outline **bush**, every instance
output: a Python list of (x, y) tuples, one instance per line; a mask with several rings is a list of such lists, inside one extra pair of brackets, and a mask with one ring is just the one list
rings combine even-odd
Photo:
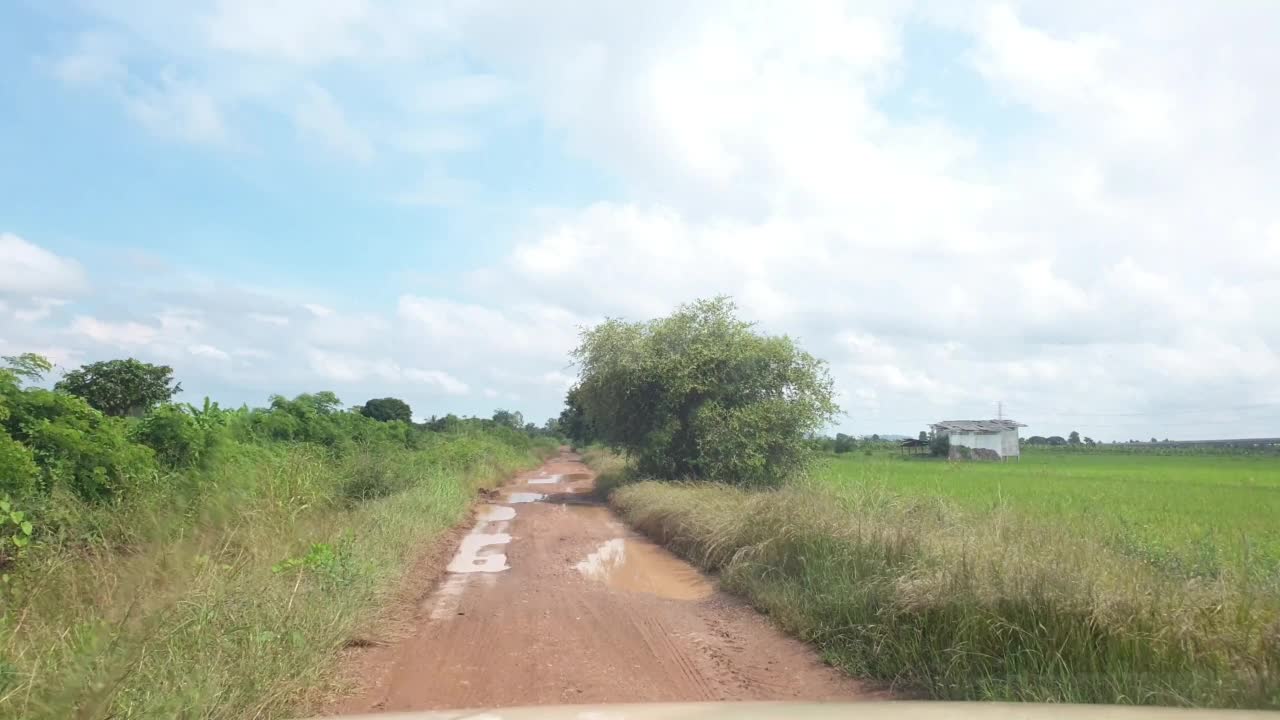
[(684, 305), (670, 317), (637, 324), (613, 319), (585, 332), (574, 355), (582, 367), (574, 394), (593, 430), (609, 445), (626, 450), (636, 461), (638, 472), (654, 476), (710, 478), (750, 484), (776, 484), (802, 467), (810, 454), (805, 439), (824, 426), (839, 411), (832, 399), (832, 382), (824, 363), (798, 348), (789, 337), (757, 334), (751, 324), (734, 318), (735, 305), (725, 297)]
[(128, 437), (124, 420), (108, 417), (88, 405), (83, 399), (63, 393), (34, 388), (18, 390), (12, 386), (1, 386), (8, 415), (2, 422), (10, 437), (26, 447), (41, 471), (40, 485), (46, 491), (55, 484), (62, 484), (84, 500), (102, 500), (126, 493), (156, 476), (155, 457), (149, 448), (133, 443)]
[(351, 455), (344, 464), (341, 491), (342, 496), (350, 500), (363, 501), (385, 497), (406, 489), (410, 483), (410, 479), (404, 474), (402, 465), (392, 462), (388, 454), (374, 451), (366, 448)]
[(130, 438), (154, 450), (158, 460), (172, 468), (188, 468), (197, 465), (211, 448), (215, 431), (213, 427), (202, 427), (192, 415), (175, 405), (163, 405), (152, 410), (130, 429)]
[(26, 497), (35, 492), (38, 486), (39, 471), (31, 452), (21, 444), (14, 440), (4, 431), (0, 429), (0, 496)]

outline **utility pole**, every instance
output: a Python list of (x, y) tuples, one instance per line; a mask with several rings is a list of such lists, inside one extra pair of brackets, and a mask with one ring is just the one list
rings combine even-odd
[(997, 419), (1003, 420), (1002, 405), (1002, 401), (998, 401), (997, 406)]

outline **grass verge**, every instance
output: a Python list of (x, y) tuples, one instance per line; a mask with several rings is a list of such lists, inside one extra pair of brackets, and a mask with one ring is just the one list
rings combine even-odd
[[(136, 506), (118, 511), (83, 506), (79, 526), (95, 520), (112, 542), (42, 547), (10, 581), (0, 622), (0, 716), (31, 718), (164, 717), (270, 717), (307, 712), (318, 689), (331, 682), (337, 652), (383, 604), (418, 551), (464, 517), (477, 488), (493, 484), (551, 451), (551, 447), (517, 448), (479, 436), (462, 436), (420, 451), (380, 449), (376, 455), (353, 453), (338, 457), (307, 444), (242, 448), (201, 479), (208, 491), (196, 501), (165, 507)], [(368, 488), (395, 488), (370, 499)]]
[(722, 588), (744, 596), (789, 632), (816, 645), (826, 660), (856, 676), (886, 681), (899, 688), (941, 699), (1182, 705), (1265, 708), (1280, 707), (1280, 602), (1245, 582), (1169, 577), (1067, 529), (1000, 508), (977, 516), (940, 497), (906, 497), (875, 486), (852, 486), (836, 491), (823, 483), (799, 482), (778, 491), (749, 491), (718, 485), (691, 485), (648, 481), (618, 485), (610, 495), (610, 504), (632, 525), (701, 567), (720, 574)]

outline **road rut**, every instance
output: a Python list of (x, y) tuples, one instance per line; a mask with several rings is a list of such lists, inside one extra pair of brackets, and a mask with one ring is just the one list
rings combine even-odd
[(713, 582), (688, 565), (629, 530), (591, 496), (593, 476), (576, 455), (564, 452), (535, 471), (521, 474), (478, 509), (475, 526), (462, 539), (446, 573), (418, 607), (416, 628), (404, 641), (380, 654), (377, 667), (365, 667), (365, 691), (339, 709), (346, 712), (473, 708), (553, 704), (721, 700), (843, 700), (879, 698), (856, 681), (821, 663), (809, 646), (788, 637), (740, 601), (716, 590)]

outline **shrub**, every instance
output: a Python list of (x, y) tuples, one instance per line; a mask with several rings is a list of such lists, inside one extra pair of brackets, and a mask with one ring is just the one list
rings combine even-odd
[(809, 456), (805, 438), (820, 429), (839, 411), (832, 399), (832, 382), (824, 362), (799, 349), (789, 337), (757, 334), (752, 324), (734, 318), (735, 305), (725, 297), (686, 304), (669, 317), (642, 323), (611, 320), (585, 332), (574, 354), (581, 366), (579, 382), (572, 397), (580, 404), (593, 430), (607, 443), (634, 456), (640, 473), (664, 477), (697, 477), (752, 484), (776, 484), (802, 466)]
[(130, 429), (130, 438), (154, 450), (158, 460), (172, 468), (189, 468), (199, 463), (211, 447), (216, 427), (203, 427), (192, 415), (175, 405), (163, 405), (152, 410)]
[(8, 415), (3, 421), (4, 428), (13, 439), (26, 446), (41, 470), (41, 485), (46, 490), (56, 483), (60, 483), (85, 500), (101, 500), (127, 492), (156, 475), (154, 455), (149, 448), (133, 443), (128, 437), (124, 420), (105, 416), (82, 399), (64, 393), (35, 388), (20, 389), (3, 388)]
[(31, 452), (21, 444), (14, 440), (4, 431), (0, 429), (0, 496), (26, 497), (36, 491), (38, 484), (39, 471)]

